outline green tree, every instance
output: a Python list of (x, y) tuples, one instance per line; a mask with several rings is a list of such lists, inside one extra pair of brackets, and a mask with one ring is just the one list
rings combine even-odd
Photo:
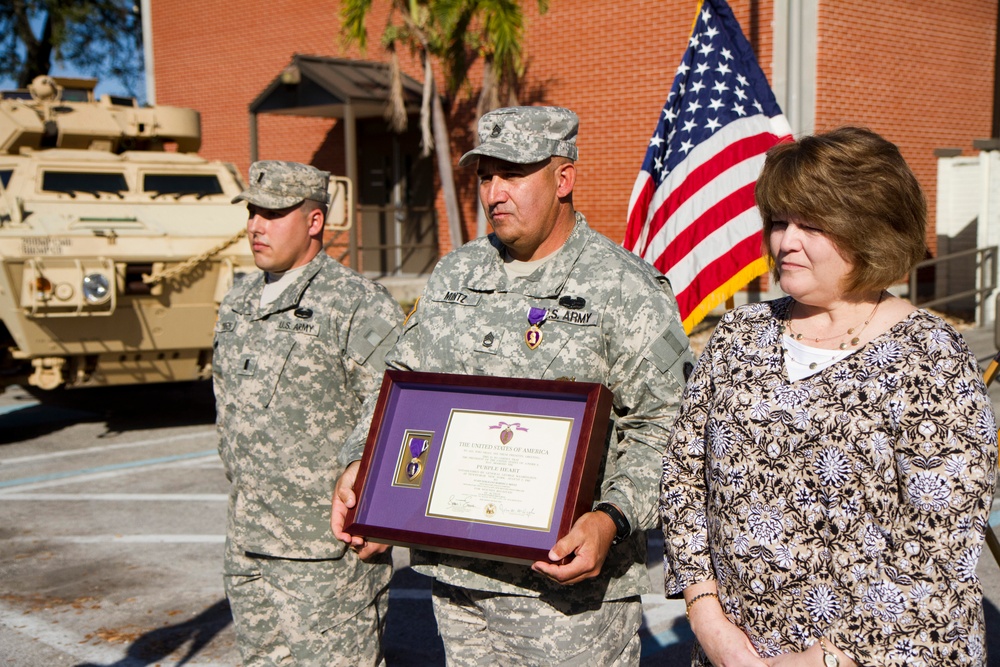
[(4, 0), (0, 5), (0, 76), (14, 79), (19, 87), (25, 87), (36, 76), (49, 73), (52, 64), (68, 65), (88, 76), (118, 79), (133, 94), (137, 91), (143, 75), (143, 52), (141, 15), (138, 2), (133, 0)]
[[(495, 108), (518, 104), (518, 86), (525, 73), (523, 48), (525, 20), (519, 0), (450, 0), (448, 12), (452, 22), (448, 30), (449, 41), (443, 63), (447, 68), (449, 92), (453, 93), (468, 82), (468, 71), (477, 58), (483, 59), (483, 78), (478, 96), (477, 114), (481, 115)], [(546, 14), (549, 4), (548, 0), (538, 0), (539, 13)]]
[[(454, 93), (468, 82), (468, 71), (477, 58), (484, 59), (484, 78), (477, 107), (479, 114), (500, 106), (501, 91), (506, 91), (508, 101), (516, 100), (516, 83), (524, 72), (522, 50), (524, 19), (518, 0), (390, 0), (390, 17), (381, 39), (383, 47), (389, 52), (394, 84), (386, 116), (395, 132), (405, 130), (407, 121), (399, 73), (398, 48), (407, 48), (419, 54), (424, 69), (421, 114), (422, 147), (425, 155), (435, 150), (453, 248), (462, 242), (460, 211), (454, 181), (447, 123), (439, 93), (435, 85), (432, 66), (436, 59), (446, 74), (448, 91)], [(365, 48), (367, 41), (366, 20), (371, 10), (372, 0), (346, 0), (341, 9), (344, 36)], [(547, 0), (539, 0), (540, 10), (544, 12), (548, 5)]]
[[(482, 79), (477, 104), (477, 117), (474, 121), (473, 136), (478, 140), (475, 124), (480, 116), (501, 106), (514, 106), (518, 104), (518, 86), (525, 73), (522, 47), (525, 28), (524, 16), (518, 0), (454, 0), (457, 7), (451, 14), (456, 18), (454, 26), (449, 32), (453, 41), (449, 44), (448, 57), (443, 60), (451, 68), (448, 74), (449, 91), (454, 92), (468, 81), (467, 77), (470, 66), (478, 57), (483, 60)], [(477, 207), (477, 236), (485, 236), (487, 223), (483, 207)], [(548, 8), (548, 0), (538, 0), (539, 13), (544, 14)], [(469, 30), (470, 24), (478, 25), (479, 30)]]

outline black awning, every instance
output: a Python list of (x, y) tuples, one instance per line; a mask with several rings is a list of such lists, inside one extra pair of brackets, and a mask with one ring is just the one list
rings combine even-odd
[[(248, 107), (251, 114), (276, 114), (332, 118), (344, 118), (346, 105), (350, 105), (356, 118), (378, 117), (383, 115), (389, 95), (390, 77), (390, 65), (384, 63), (295, 54), (290, 63)], [(422, 95), (420, 83), (402, 72), (403, 93), (409, 113), (419, 112)]]

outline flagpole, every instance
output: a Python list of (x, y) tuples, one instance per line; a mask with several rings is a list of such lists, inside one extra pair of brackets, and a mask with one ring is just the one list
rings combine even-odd
[[(996, 563), (1000, 566), (1000, 544), (992, 527), (987, 520), (985, 528), (985, 535), (987, 544), (993, 556)], [(983, 381), (988, 388), (994, 380), (1000, 368), (1000, 351), (998, 351), (984, 372)]]

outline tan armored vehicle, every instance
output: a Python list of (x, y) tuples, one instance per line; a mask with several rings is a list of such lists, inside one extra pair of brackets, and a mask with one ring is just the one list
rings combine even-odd
[[(0, 390), (15, 382), (30, 390), (194, 380), (211, 377), (212, 338), (218, 305), (237, 275), (255, 269), (244, 234), (247, 209), (229, 202), (243, 187), (234, 167), (195, 156), (200, 144), (200, 116), (195, 110), (165, 107), (140, 108), (133, 99), (104, 96), (94, 100), (94, 80), (38, 77), (27, 90), (0, 93)], [(349, 194), (340, 180), (340, 222), (344, 220)]]

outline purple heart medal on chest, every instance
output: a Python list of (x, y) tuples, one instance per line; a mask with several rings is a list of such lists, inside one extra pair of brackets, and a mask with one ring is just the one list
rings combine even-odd
[(526, 331), (524, 337), (525, 342), (528, 348), (532, 350), (536, 349), (540, 344), (543, 336), (539, 326), (546, 320), (548, 312), (543, 308), (531, 307), (528, 313), (527, 318), (530, 326)]

